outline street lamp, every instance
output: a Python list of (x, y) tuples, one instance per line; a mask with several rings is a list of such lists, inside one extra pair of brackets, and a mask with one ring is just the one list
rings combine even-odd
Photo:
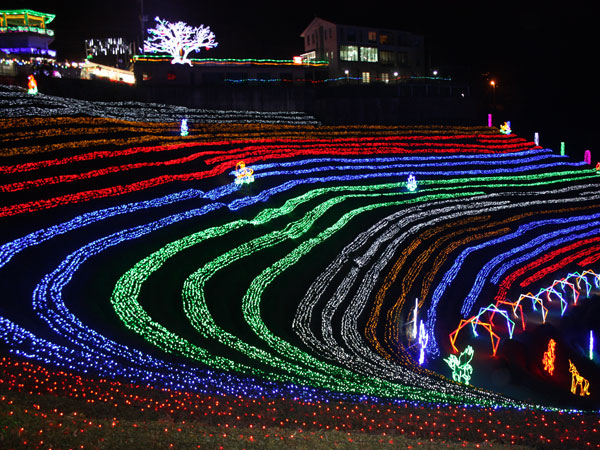
[(496, 106), (495, 93), (496, 84), (494, 80), (492, 80), (491, 79), (490, 84), (492, 87), (492, 101), (494, 109), (495, 109)]
[(344, 75), (345, 73), (347, 84), (349, 81), (349, 71), (350, 70), (346, 69), (344, 71)]

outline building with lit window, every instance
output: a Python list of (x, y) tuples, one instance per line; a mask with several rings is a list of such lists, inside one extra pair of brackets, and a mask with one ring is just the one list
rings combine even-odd
[(329, 78), (356, 79), (364, 83), (398, 81), (412, 76), (424, 76), (424, 36), (409, 32), (372, 27), (356, 26), (338, 24), (316, 17), (312, 21), (303, 32), (301, 36), (304, 40), (305, 53), (301, 56), (306, 60), (324, 60), (329, 62)]
[(56, 52), (48, 47), (54, 38), (54, 31), (46, 27), (55, 17), (55, 15), (24, 9), (22, 10), (0, 10), (0, 51), (12, 58), (25, 59), (37, 58), (52, 59), (56, 58)]
[(100, 39), (94, 38), (85, 40), (86, 52), (86, 60), (121, 68), (125, 68), (130, 66), (134, 51), (134, 44), (120, 37), (114, 37), (112, 38)]

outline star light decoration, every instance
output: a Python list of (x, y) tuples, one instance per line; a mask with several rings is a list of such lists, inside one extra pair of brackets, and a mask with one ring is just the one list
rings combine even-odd
[(192, 27), (181, 21), (172, 23), (162, 19), (157, 16), (155, 19), (157, 23), (157, 27), (148, 29), (149, 37), (144, 43), (144, 52), (158, 52), (170, 54), (173, 58), (171, 64), (186, 64), (192, 65), (191, 61), (187, 56), (192, 52), (199, 52), (202, 47), (208, 50), (217, 46), (214, 33), (207, 27), (203, 25), (199, 27)]

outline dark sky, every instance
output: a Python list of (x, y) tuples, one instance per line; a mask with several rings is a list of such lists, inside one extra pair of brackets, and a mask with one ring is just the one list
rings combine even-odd
[[(425, 36), (427, 60), (431, 68), (441, 68), (441, 75), (466, 76), (476, 85), (484, 83), (486, 73), (497, 80), (497, 94), (533, 119), (538, 112), (556, 111), (556, 123), (564, 119), (591, 120), (586, 114), (596, 109), (591, 99), (597, 75), (594, 71), (598, 39), (595, 33), (595, 17), (589, 5), (594, 3), (562, 2), (560, 8), (549, 2), (513, 1), (457, 1), (365, 2), (361, 5), (344, 1), (252, 1), (144, 0), (145, 10), (152, 26), (156, 15), (171, 21), (181, 20), (195, 26), (202, 24), (210, 26), (219, 43), (219, 47), (198, 55), (219, 58), (269, 58), (288, 59), (303, 52), (303, 42), (299, 35), (315, 16), (339, 23), (399, 29), (420, 33)], [(77, 1), (5, 0), (2, 8), (25, 8), (57, 14), (51, 26), (57, 34), (52, 47), (58, 51), (58, 59), (84, 57), (84, 38), (119, 36), (134, 40), (139, 30), (139, 0), (81, 0)]]

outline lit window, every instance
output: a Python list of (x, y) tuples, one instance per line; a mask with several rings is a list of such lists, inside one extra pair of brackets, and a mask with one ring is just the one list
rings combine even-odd
[(370, 72), (362, 72), (362, 82), (365, 83), (370, 83)]
[(168, 72), (167, 75), (167, 80), (170, 80), (171, 81), (176, 79), (176, 74), (173, 72)]
[(377, 62), (378, 60), (378, 53), (377, 48), (373, 47), (360, 47), (360, 61), (363, 62)]
[(343, 61), (358, 61), (358, 46), (353, 46), (343, 45), (341, 46), (340, 47), (340, 59)]
[(380, 79), (381, 77), (381, 81), (385, 83), (389, 83), (389, 74), (387, 73), (382, 73)]
[(394, 52), (381, 50), (379, 53), (380, 62), (383, 64), (394, 64), (395, 60), (394, 56)]
[(368, 41), (371, 42), (376, 42), (377, 38), (377, 33), (374, 31), (368, 31)]
[(380, 44), (388, 44), (388, 45), (392, 43), (391, 40), (391, 36), (388, 34), (381, 33), (379, 37), (379, 40)]

